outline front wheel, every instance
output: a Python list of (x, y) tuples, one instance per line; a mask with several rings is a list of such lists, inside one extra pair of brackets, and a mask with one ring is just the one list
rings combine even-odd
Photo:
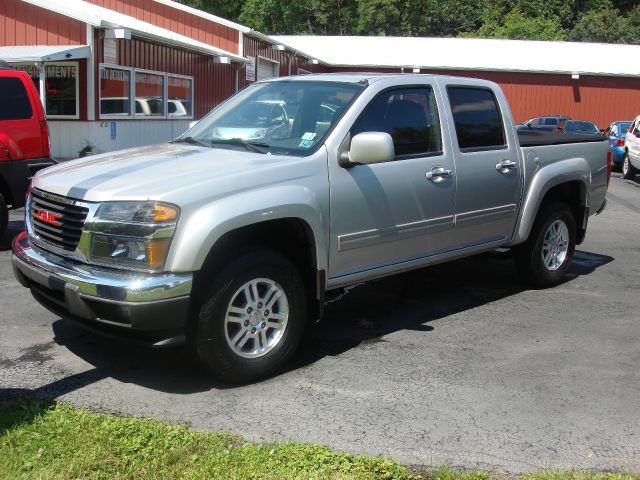
[(198, 356), (215, 378), (227, 383), (245, 383), (259, 379), (277, 370), (292, 356), (300, 342), (306, 322), (306, 295), (303, 281), (295, 265), (286, 257), (273, 251), (259, 250), (238, 257), (215, 279), (200, 310), (196, 333), (195, 345)]
[(569, 267), (575, 250), (576, 233), (575, 220), (572, 212), (566, 203), (554, 201), (543, 206), (536, 219), (527, 242), (515, 248), (515, 259), (518, 272), (526, 281), (535, 286), (543, 288), (552, 286), (561, 282)]
[(624, 154), (622, 168), (623, 178), (628, 180), (632, 180), (636, 177), (637, 169), (631, 164), (628, 153)]

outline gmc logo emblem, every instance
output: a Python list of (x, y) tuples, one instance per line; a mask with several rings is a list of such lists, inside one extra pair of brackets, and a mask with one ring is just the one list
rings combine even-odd
[(57, 226), (62, 226), (57, 220), (62, 216), (59, 214), (50, 212), (46, 210), (40, 209), (36, 213), (36, 218), (44, 222)]

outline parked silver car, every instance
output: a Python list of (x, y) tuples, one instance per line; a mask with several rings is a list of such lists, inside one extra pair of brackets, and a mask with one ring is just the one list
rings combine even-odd
[(289, 119), (284, 106), (284, 102), (275, 100), (260, 100), (245, 104), (223, 116), (212, 130), (211, 135), (212, 139), (235, 139), (250, 140), (276, 138), (286, 138), (289, 133)]

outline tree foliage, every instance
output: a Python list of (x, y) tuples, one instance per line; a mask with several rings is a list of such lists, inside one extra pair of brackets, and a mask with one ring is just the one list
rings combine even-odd
[(640, 7), (637, 0), (488, 0), (481, 2), (474, 0), (242, 0), (238, 1), (208, 0), (178, 0), (184, 3), (243, 24), (268, 34), (365, 35), (402, 36), (454, 36), (543, 40), (562, 40), (640, 44)]

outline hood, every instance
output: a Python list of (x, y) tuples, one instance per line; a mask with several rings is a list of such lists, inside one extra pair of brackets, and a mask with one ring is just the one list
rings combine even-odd
[(186, 196), (201, 188), (216, 194), (227, 194), (270, 183), (276, 183), (305, 173), (292, 167), (297, 163), (309, 163), (309, 158), (260, 154), (236, 149), (211, 148), (181, 143), (169, 143), (114, 152), (61, 163), (38, 172), (33, 182), (34, 188), (67, 197), (94, 202), (122, 200), (162, 200), (178, 203)]

